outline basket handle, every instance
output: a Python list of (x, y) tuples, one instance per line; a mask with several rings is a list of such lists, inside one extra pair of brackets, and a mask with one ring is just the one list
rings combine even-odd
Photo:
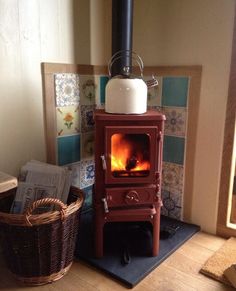
[(53, 204), (59, 206), (60, 210), (61, 218), (61, 220), (64, 220), (65, 218), (65, 212), (67, 208), (67, 204), (66, 206), (61, 200), (54, 198), (44, 198), (33, 202), (32, 204), (27, 210), (25, 214), (26, 223), (30, 226), (32, 226), (32, 224), (29, 220), (29, 218), (32, 214), (34, 210), (40, 206), (44, 205)]

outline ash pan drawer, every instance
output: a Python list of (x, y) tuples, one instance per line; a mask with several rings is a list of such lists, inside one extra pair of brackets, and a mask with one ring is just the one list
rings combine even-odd
[(108, 206), (109, 207), (129, 206), (130, 205), (145, 205), (149, 204), (154, 203), (157, 201), (155, 186), (153, 185), (154, 186), (144, 187), (138, 187), (116, 188), (107, 188), (106, 191), (106, 198)]

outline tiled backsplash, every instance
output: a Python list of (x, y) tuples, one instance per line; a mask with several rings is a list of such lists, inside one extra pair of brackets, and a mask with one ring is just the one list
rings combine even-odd
[[(91, 207), (92, 203), (94, 176), (94, 129), (93, 110), (96, 108), (103, 108), (105, 101), (105, 87), (108, 80), (108, 76), (92, 75), (82, 75), (67, 73), (65, 74), (54, 74), (55, 86), (55, 92), (57, 132), (57, 161), (59, 165), (68, 166), (73, 170), (73, 185), (82, 188), (86, 194), (84, 209), (85, 210)], [(185, 150), (187, 133), (188, 91), (190, 78), (186, 77), (167, 76), (169, 77), (158, 77), (159, 86), (150, 89), (148, 93), (148, 107), (163, 112), (166, 116), (163, 156), (163, 170), (162, 193), (163, 203), (162, 214), (179, 219), (182, 217), (182, 205), (184, 188)], [(144, 79), (151, 79), (148, 76)]]

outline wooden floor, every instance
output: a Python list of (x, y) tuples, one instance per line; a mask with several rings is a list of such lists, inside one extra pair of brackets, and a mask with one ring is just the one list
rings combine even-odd
[[(198, 272), (204, 263), (225, 241), (224, 239), (203, 233), (197, 233), (144, 279), (131, 290), (138, 291), (168, 291), (172, 290), (181, 291), (183, 290), (190, 291), (194, 290), (205, 291), (235, 290), (203, 275)], [(6, 268), (0, 256), (0, 290), (18, 290), (35, 291), (39, 290), (66, 291), (111, 291), (128, 290), (127, 288), (100, 272), (81, 262), (74, 262), (72, 267), (67, 275), (63, 278), (56, 282), (42, 286), (36, 287), (24, 287), (14, 280), (12, 276)]]

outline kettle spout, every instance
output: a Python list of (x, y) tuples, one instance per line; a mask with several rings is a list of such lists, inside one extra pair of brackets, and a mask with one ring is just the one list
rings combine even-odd
[(150, 88), (158, 86), (158, 81), (152, 74), (152, 79), (145, 81), (146, 84), (148, 89), (150, 89)]

